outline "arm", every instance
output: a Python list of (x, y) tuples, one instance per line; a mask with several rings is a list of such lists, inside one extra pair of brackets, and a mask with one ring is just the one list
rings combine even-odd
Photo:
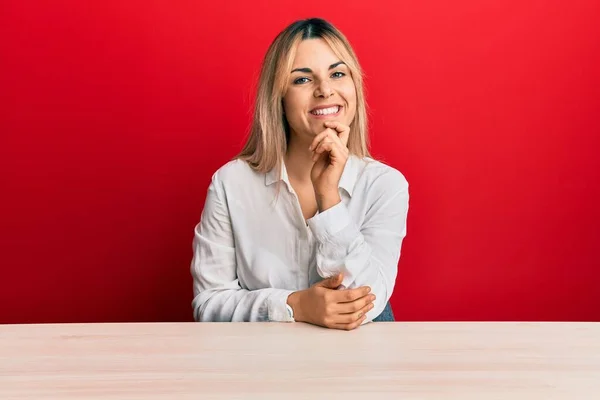
[(191, 265), (193, 280), (194, 297), (192, 304), (195, 321), (235, 322), (244, 321), (289, 321), (286, 305), (287, 298), (293, 291), (269, 288), (249, 291), (241, 288), (237, 277), (234, 239), (229, 214), (221, 184), (215, 173), (209, 187), (205, 204), (200, 223), (195, 228), (193, 244), (194, 255)]
[(348, 289), (366, 285), (371, 287), (372, 291), (377, 297), (372, 310), (368, 312), (366, 322), (370, 321), (380, 314), (389, 300), (394, 288), (402, 241), (406, 234), (406, 222), (408, 207), (408, 184), (402, 175), (393, 169), (379, 177), (370, 189), (373, 195), (371, 203), (367, 205), (367, 211), (363, 224), (359, 227), (352, 219), (344, 203), (339, 201), (308, 221), (311, 228), (318, 242), (317, 257), (317, 272), (324, 278), (340, 273), (344, 274), (342, 285)]

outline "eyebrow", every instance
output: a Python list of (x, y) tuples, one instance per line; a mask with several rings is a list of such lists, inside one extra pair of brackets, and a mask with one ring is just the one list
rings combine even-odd
[[(303, 68), (297, 68), (291, 71), (292, 73), (295, 72), (312, 73), (313, 71), (309, 68), (305, 68), (307, 67)], [(341, 61), (339, 61), (335, 63), (330, 65), (328, 69), (330, 70), (335, 68), (340, 65), (346, 65), (345, 62)]]

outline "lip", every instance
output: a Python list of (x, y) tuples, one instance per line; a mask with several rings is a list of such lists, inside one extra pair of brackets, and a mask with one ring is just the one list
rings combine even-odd
[[(334, 117), (339, 115), (342, 111), (343, 110), (343, 106), (339, 104), (330, 104), (328, 105), (324, 105), (316, 107), (309, 111), (310, 116), (321, 119), (326, 118)], [(337, 113), (324, 115), (317, 115), (313, 114), (313, 111), (329, 108), (333, 107), (337, 107), (335, 106), (339, 107), (339, 109)]]

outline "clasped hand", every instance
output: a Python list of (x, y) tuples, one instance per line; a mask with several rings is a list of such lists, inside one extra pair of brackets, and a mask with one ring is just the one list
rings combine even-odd
[(296, 321), (309, 323), (330, 328), (345, 330), (352, 330), (360, 326), (366, 317), (366, 313), (374, 307), (375, 294), (370, 293), (371, 288), (367, 286), (351, 289), (337, 290), (343, 279), (342, 273), (315, 284), (308, 289), (292, 293), (288, 298), (288, 304), (292, 307)]

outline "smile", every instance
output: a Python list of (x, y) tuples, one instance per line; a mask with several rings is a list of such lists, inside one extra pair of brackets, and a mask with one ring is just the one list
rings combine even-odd
[(316, 108), (310, 111), (310, 114), (317, 117), (323, 117), (338, 116), (341, 111), (343, 107), (339, 105), (335, 105), (333, 106), (329, 106), (325, 108), (322, 107)]

